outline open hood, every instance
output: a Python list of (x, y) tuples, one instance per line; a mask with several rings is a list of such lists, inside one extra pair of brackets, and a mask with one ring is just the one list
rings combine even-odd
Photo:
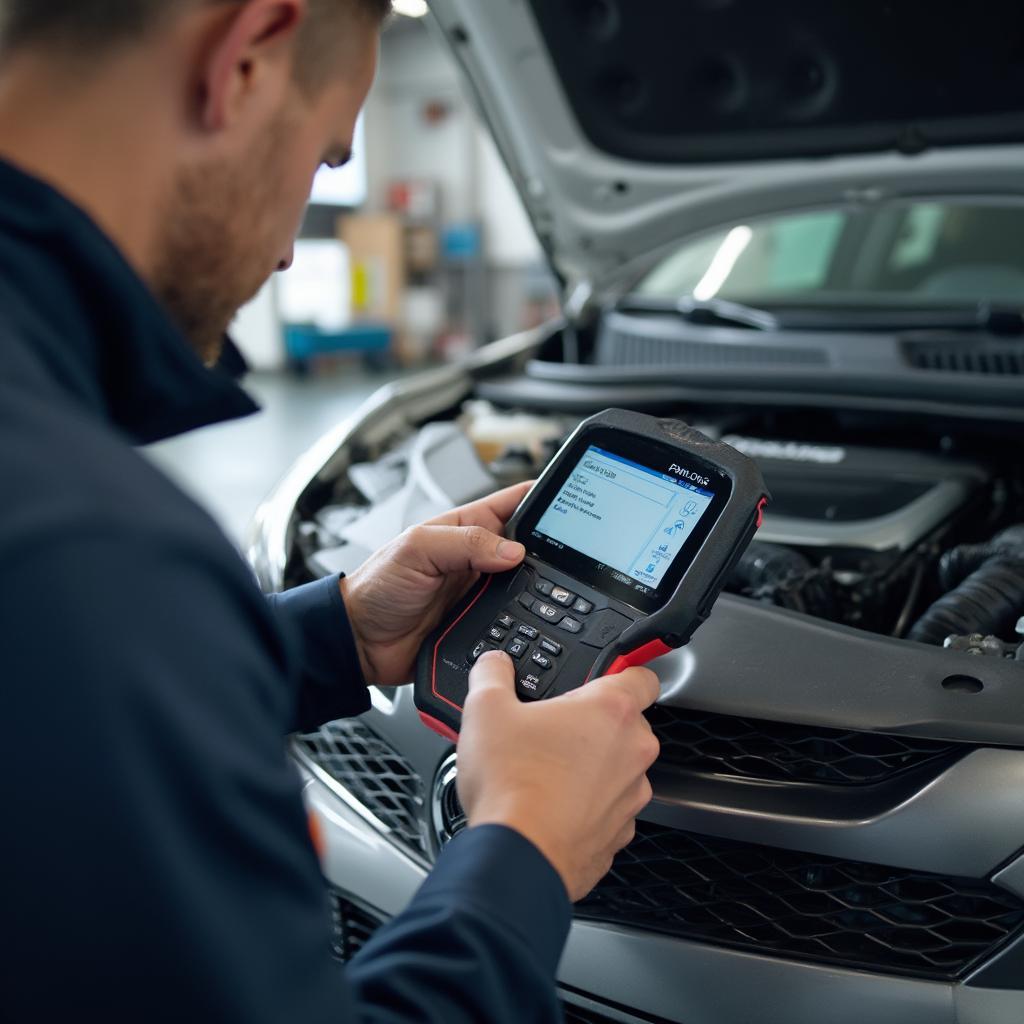
[(870, 203), (903, 196), (1008, 195), (1024, 191), (1024, 5), (1006, 0), (861, 0), (845, 4), (800, 0), (431, 0), (432, 18), (462, 65), (566, 293), (570, 315), (622, 291), (684, 236), (773, 212), (840, 203)]

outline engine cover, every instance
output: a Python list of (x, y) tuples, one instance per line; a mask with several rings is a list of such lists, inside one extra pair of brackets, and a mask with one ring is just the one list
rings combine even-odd
[(861, 550), (879, 552), (907, 551), (962, 507), (988, 478), (988, 473), (976, 464), (911, 451), (812, 444), (753, 438), (731, 435), (722, 439), (758, 462), (774, 500), (758, 536), (760, 541), (803, 547)]

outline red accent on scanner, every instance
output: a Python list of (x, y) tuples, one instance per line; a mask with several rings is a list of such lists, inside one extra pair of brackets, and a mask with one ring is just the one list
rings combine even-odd
[(758, 503), (757, 508), (757, 517), (756, 526), (759, 530), (763, 524), (765, 509), (769, 500), (767, 496), (763, 496)]
[(438, 692), (436, 685), (437, 663), (439, 649), (442, 643), (448, 635), (473, 607), (489, 587), (494, 577), (489, 575), (477, 594), (458, 617), (451, 624), (439, 638), (435, 645), (431, 666), (431, 688), (435, 697), (461, 712), (462, 707)]
[(433, 731), (453, 743), (457, 743), (458, 739), (458, 733), (445, 724), (422, 711), (419, 711), (419, 716), (424, 724)]
[(613, 675), (631, 667), (641, 666), (654, 659), (669, 653), (673, 650), (660, 639), (655, 639), (628, 653), (617, 657), (612, 663), (606, 673), (608, 675)]

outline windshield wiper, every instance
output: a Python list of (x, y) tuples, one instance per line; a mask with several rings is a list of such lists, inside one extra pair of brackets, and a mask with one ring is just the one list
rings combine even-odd
[(950, 330), (980, 332), (1002, 336), (1024, 336), (1024, 310), (1010, 306), (985, 303), (958, 308), (889, 308), (858, 305), (822, 307), (795, 305), (777, 308), (773, 312), (739, 303), (716, 298), (700, 301), (688, 296), (675, 301), (633, 295), (622, 298), (617, 308), (624, 312), (672, 314), (698, 325), (740, 327), (765, 331), (788, 330), (802, 331), (895, 332)]
[(778, 330), (779, 322), (774, 315), (764, 310), (738, 303), (719, 299), (697, 300), (689, 296), (684, 297), (675, 302), (633, 295), (621, 300), (617, 308), (624, 312), (635, 312), (672, 313), (691, 323), (710, 326), (726, 326), (760, 330)]

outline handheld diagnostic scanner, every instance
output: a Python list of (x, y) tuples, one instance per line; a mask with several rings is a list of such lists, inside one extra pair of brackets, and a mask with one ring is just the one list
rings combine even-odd
[(708, 615), (729, 574), (760, 526), (769, 495), (755, 462), (681, 422), (613, 408), (585, 420), (566, 441), (510, 519), (505, 535), (524, 544), (528, 552), (520, 567), (502, 574), (482, 576), (421, 647), (417, 663), (414, 698), (424, 723), (449, 739), (456, 740), (471, 667), (486, 650), (503, 649), (516, 665), (516, 691), (523, 701), (539, 700), (567, 692), (596, 677), (641, 664), (685, 644)]

